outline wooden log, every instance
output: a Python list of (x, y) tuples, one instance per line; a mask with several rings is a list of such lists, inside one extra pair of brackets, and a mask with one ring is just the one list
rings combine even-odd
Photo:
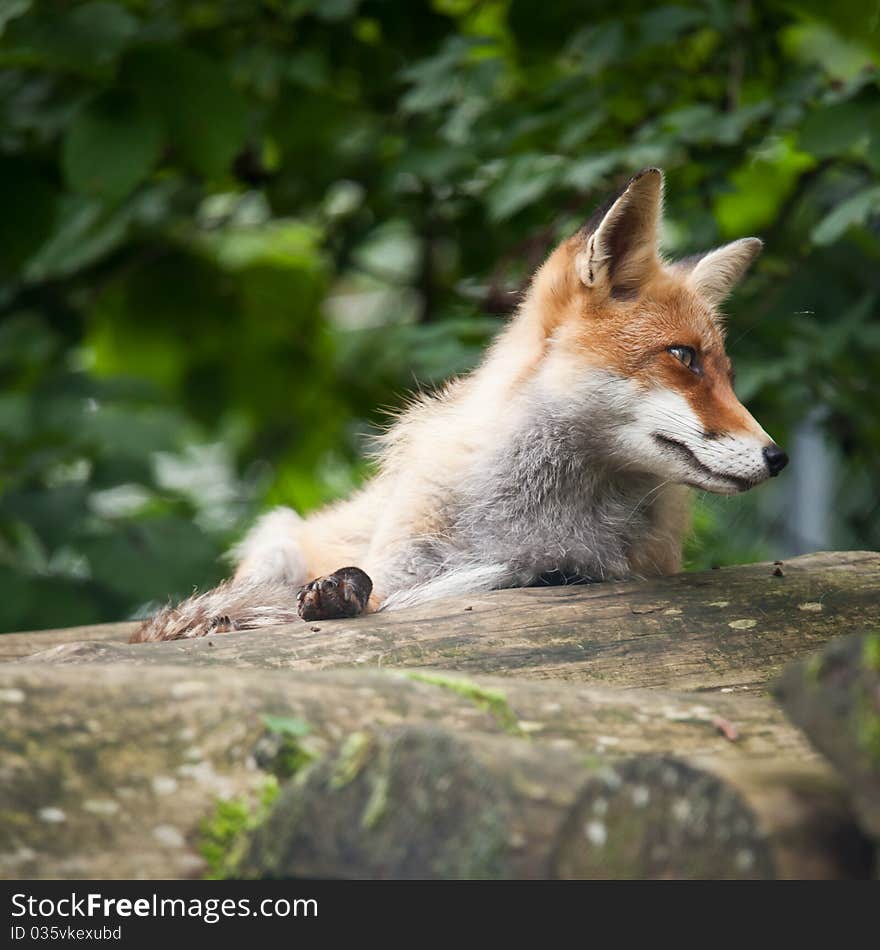
[[(265, 823), (255, 833), (237, 869), (245, 877), (392, 879), (578, 879), (842, 877), (867, 875), (866, 851), (836, 793), (777, 772), (754, 781), (740, 772), (737, 788), (711, 772), (711, 767), (696, 768), (673, 759), (651, 756), (587, 765), (582, 756), (532, 743), (452, 731), (434, 726), (408, 725), (393, 730), (355, 734), (286, 789)], [(764, 801), (782, 792), (795, 810), (809, 813), (793, 847), (791, 822), (773, 823), (780, 813)], [(836, 839), (837, 848), (827, 849), (828, 837)]]
[(110, 641), (62, 645), (38, 655), (39, 662), (58, 664), (124, 662), (143, 666), (172, 663), (308, 670), (354, 667), (434, 667), (467, 673), (578, 681), (608, 686), (700, 690), (743, 689), (763, 691), (790, 660), (810, 654), (834, 637), (875, 624), (880, 593), (880, 554), (865, 552), (806, 555), (786, 563), (781, 577), (766, 563), (636, 582), (504, 591), (429, 604), (416, 609), (313, 624), (296, 624), (169, 643), (125, 645)]
[[(178, 877), (204, 874), (205, 864), (199, 852), (199, 824), (212, 813), (216, 800), (255, 796), (267, 776), (261, 769), (322, 757), (352, 734), (410, 723), (431, 724), (453, 733), (485, 734), (595, 763), (632, 755), (677, 756), (701, 770), (707, 760), (718, 773), (726, 761), (732, 775), (742, 768), (796, 761), (812, 784), (791, 794), (814, 805), (798, 809), (787, 798), (786, 783), (776, 783), (781, 813), (793, 816), (795, 841), (814, 838), (814, 815), (836, 815), (823, 828), (840, 829), (840, 788), (769, 699), (739, 694), (685, 694), (662, 691), (620, 691), (597, 687), (480, 677), (475, 681), (451, 674), (368, 670), (307, 673), (170, 666), (145, 670), (135, 665), (54, 666), (35, 662), (0, 665), (0, 877)], [(299, 723), (308, 731), (291, 739), (270, 729), (268, 715)], [(816, 875), (836, 873), (836, 848), (829, 848), (831, 864), (815, 870)], [(735, 742), (729, 739), (731, 725), (739, 732)]]
[(786, 670), (775, 691), (787, 713), (843, 776), (865, 830), (880, 843), (880, 631), (845, 638), (830, 644), (819, 655), (793, 665)]
[(68, 628), (0, 634), (0, 663), (9, 662), (27, 657), (39, 650), (47, 650), (53, 647), (65, 644), (106, 641), (120, 643), (126, 643), (137, 623), (111, 623), (90, 625)]

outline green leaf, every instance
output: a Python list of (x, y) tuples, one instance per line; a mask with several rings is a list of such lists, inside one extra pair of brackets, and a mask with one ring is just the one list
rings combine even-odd
[(0, 372), (20, 371), (44, 366), (57, 349), (59, 342), (55, 334), (41, 317), (29, 312), (6, 313), (0, 324)]
[(517, 157), (510, 162), (504, 175), (489, 191), (487, 204), (490, 218), (497, 222), (505, 220), (541, 198), (560, 181), (565, 160), (559, 155), (525, 154)]
[(33, 0), (4, 0), (0, 5), (0, 36), (9, 23), (29, 11), (33, 4)]
[(14, 2), (10, 15), (5, 14), (7, 23), (0, 42), (0, 64), (37, 67), (55, 70), (69, 70), (87, 75), (102, 74), (116, 59), (137, 32), (138, 20), (118, 3), (94, 2), (75, 6), (63, 4), (57, 8), (53, 5), (44, 4), (22, 16), (21, 2)]
[(880, 114), (876, 110), (869, 110), (855, 102), (843, 102), (817, 109), (808, 115), (801, 128), (799, 144), (801, 149), (821, 158), (845, 154), (853, 149), (866, 143), (871, 130), (880, 120)]
[(867, 3), (863, 0), (837, 0), (833, 3), (829, 3), (825, 0), (787, 0), (786, 6), (803, 14), (826, 22), (835, 33), (869, 49), (880, 52), (880, 20), (876, 3)]
[(56, 217), (56, 228), (49, 238), (28, 262), (24, 270), (25, 279), (31, 283), (69, 275), (87, 266), (112, 251), (125, 239), (130, 221), (130, 215), (126, 209), (115, 211), (108, 210), (101, 201), (83, 196), (67, 196), (59, 202)]
[(244, 98), (233, 86), (225, 68), (204, 54), (191, 49), (155, 46), (142, 48), (127, 58), (124, 68), (124, 74), (132, 88), (138, 89), (142, 96), (163, 116), (173, 147), (186, 165), (208, 178), (221, 177), (228, 172), (233, 159), (246, 142), (248, 111)]
[(568, 167), (565, 173), (565, 183), (581, 191), (588, 192), (602, 182), (609, 172), (616, 167), (620, 159), (619, 153), (611, 152), (594, 157), (590, 157), (573, 162)]
[(852, 80), (865, 70), (875, 64), (876, 56), (859, 42), (849, 39), (844, 39), (835, 29), (822, 23), (810, 22), (787, 27), (781, 34), (781, 46), (792, 57), (807, 63), (814, 63), (823, 68), (832, 79), (846, 81)]
[(137, 98), (119, 92), (111, 92), (92, 101), (75, 119), (68, 129), (62, 144), (62, 165), (66, 181), (72, 190), (116, 200), (125, 196), (148, 174), (158, 158), (162, 143), (163, 131), (159, 115)]
[(360, 0), (320, 0), (320, 2), (315, 4), (314, 11), (318, 18), (329, 21), (337, 21), (347, 19), (353, 15), (359, 4)]
[(706, 19), (706, 13), (700, 10), (687, 8), (683, 6), (670, 5), (657, 7), (642, 15), (640, 22), (642, 41), (644, 46), (665, 44), (675, 40), (683, 33), (703, 24)]
[(843, 235), (850, 226), (863, 223), (869, 215), (880, 210), (880, 184), (861, 190), (838, 206), (815, 227), (810, 235), (816, 244), (823, 245), (831, 244)]
[(189, 594), (194, 586), (216, 581), (220, 572), (216, 560), (217, 550), (208, 537), (189, 521), (168, 515), (116, 526), (106, 533), (81, 538), (78, 543), (79, 551), (87, 558), (93, 579), (109, 590), (133, 603), (142, 603), (151, 599), (165, 600), (172, 593)]
[(875, 123), (870, 135), (870, 139), (867, 146), (865, 156), (868, 163), (874, 171), (880, 173), (880, 123)]
[(268, 225), (250, 228), (229, 228), (215, 231), (203, 236), (197, 243), (207, 251), (225, 269), (232, 271), (260, 265), (282, 269), (288, 268), (310, 270), (318, 265), (320, 254), (319, 250), (321, 234), (314, 226), (293, 220), (288, 221), (278, 220)]
[(731, 174), (731, 190), (718, 196), (715, 203), (715, 213), (723, 235), (727, 237), (739, 237), (745, 234), (754, 233), (771, 224), (802, 173), (815, 165), (815, 159), (810, 155), (796, 150), (788, 139), (774, 139), (747, 157), (744, 163)]
[(773, 101), (763, 100), (727, 113), (717, 115), (710, 126), (709, 137), (724, 145), (735, 145), (739, 143), (750, 126), (769, 115), (773, 113)]
[(28, 435), (32, 424), (29, 401), (23, 393), (0, 393), (0, 446), (4, 443), (24, 441)]
[(272, 715), (262, 715), (263, 722), (269, 731), (280, 734), (301, 737), (307, 735), (310, 731), (310, 726), (305, 720), (295, 717)]
[(39, 247), (47, 238), (54, 222), (58, 197), (55, 188), (37, 169), (20, 159), (0, 159), (0, 206), (3, 210), (0, 221), (0, 273), (20, 267)]
[(596, 76), (617, 59), (620, 55), (625, 43), (624, 27), (620, 22), (610, 21), (586, 28), (575, 34), (569, 45), (569, 53), (577, 58), (586, 76)]

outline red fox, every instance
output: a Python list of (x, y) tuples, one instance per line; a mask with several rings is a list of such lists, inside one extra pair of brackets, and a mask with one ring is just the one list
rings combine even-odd
[(536, 273), (515, 316), (489, 349), (479, 367), (438, 394), (417, 397), (383, 438), (377, 473), (355, 496), (305, 518), (284, 507), (264, 515), (235, 551), (238, 567), (232, 579), (142, 623), (132, 641), (169, 640), (293, 621), (327, 619), (418, 604), (437, 598), (558, 580), (596, 581), (672, 573), (680, 569), (682, 540), (688, 528), (688, 486), (723, 494), (740, 493), (781, 472), (788, 458), (734, 395), (719, 306), (762, 248), (759, 239), (745, 238), (683, 261), (668, 263), (658, 253), (658, 227), (662, 208), (663, 174), (653, 167), (634, 175), (620, 195), (554, 251)]

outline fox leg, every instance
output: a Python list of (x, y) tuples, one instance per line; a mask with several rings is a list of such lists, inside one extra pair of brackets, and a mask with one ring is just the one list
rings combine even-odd
[(446, 565), (436, 574), (437, 566), (426, 561), (423, 574), (416, 565), (420, 559), (411, 539), (414, 532), (418, 536), (425, 534), (435, 519), (430, 509), (424, 509), (424, 498), (411, 496), (407, 507), (407, 492), (401, 491), (402, 503), (388, 508), (379, 519), (360, 562), (363, 566), (341, 568), (318, 578), (300, 588), (297, 597), (297, 611), (307, 621), (351, 617), (367, 612), (411, 606), (446, 597), (453, 597), (509, 585), (512, 573), (505, 564), (476, 562), (464, 557), (460, 563)]
[(290, 508), (279, 507), (262, 516), (232, 553), (238, 563), (234, 577), (235, 581), (285, 582), (298, 587), (308, 579), (308, 572), (298, 536), (302, 531), (304, 524), (303, 519)]
[[(387, 592), (395, 586), (393, 582), (399, 573), (399, 558), (382, 552), (399, 550), (408, 537), (414, 517), (410, 511), (401, 505), (385, 506), (379, 518), (370, 525), (371, 531), (362, 535), (361, 555), (355, 554), (364, 567), (344, 567), (319, 577), (300, 588), (297, 597), (297, 610), (301, 618), (308, 621), (351, 617), (378, 610)], [(336, 512), (342, 516), (344, 525), (349, 519), (349, 513), (342, 508)], [(321, 562), (326, 565), (328, 551), (322, 553)], [(339, 531), (339, 523), (329, 526)]]
[(421, 605), (438, 599), (447, 599), (480, 593), (516, 584), (517, 572), (503, 563), (466, 563), (453, 567), (421, 582), (394, 583), (399, 577), (399, 564), (378, 563), (369, 572), (378, 580), (374, 588), (372, 578), (364, 571), (355, 567), (342, 568), (329, 575), (319, 578), (301, 588), (297, 596), (297, 609), (301, 618), (308, 621), (350, 617), (379, 610), (391, 610)]
[(368, 609), (373, 586), (371, 578), (362, 570), (356, 567), (344, 567), (328, 575), (316, 579), (299, 589), (296, 600), (299, 617), (306, 621), (331, 619), (356, 616)]

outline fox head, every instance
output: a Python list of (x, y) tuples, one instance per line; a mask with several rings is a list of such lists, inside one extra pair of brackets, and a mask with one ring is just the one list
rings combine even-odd
[(724, 347), (724, 327), (718, 307), (763, 247), (757, 238), (746, 238), (676, 263), (664, 262), (658, 250), (658, 226), (662, 210), (663, 175), (652, 167), (633, 177), (621, 194), (572, 237), (555, 250), (537, 274), (530, 295), (541, 323), (545, 367), (557, 393), (580, 393), (589, 403), (591, 420), (602, 424), (604, 447), (621, 468), (648, 472), (663, 479), (726, 495), (744, 491), (779, 473), (789, 460), (734, 394), (732, 366)]

